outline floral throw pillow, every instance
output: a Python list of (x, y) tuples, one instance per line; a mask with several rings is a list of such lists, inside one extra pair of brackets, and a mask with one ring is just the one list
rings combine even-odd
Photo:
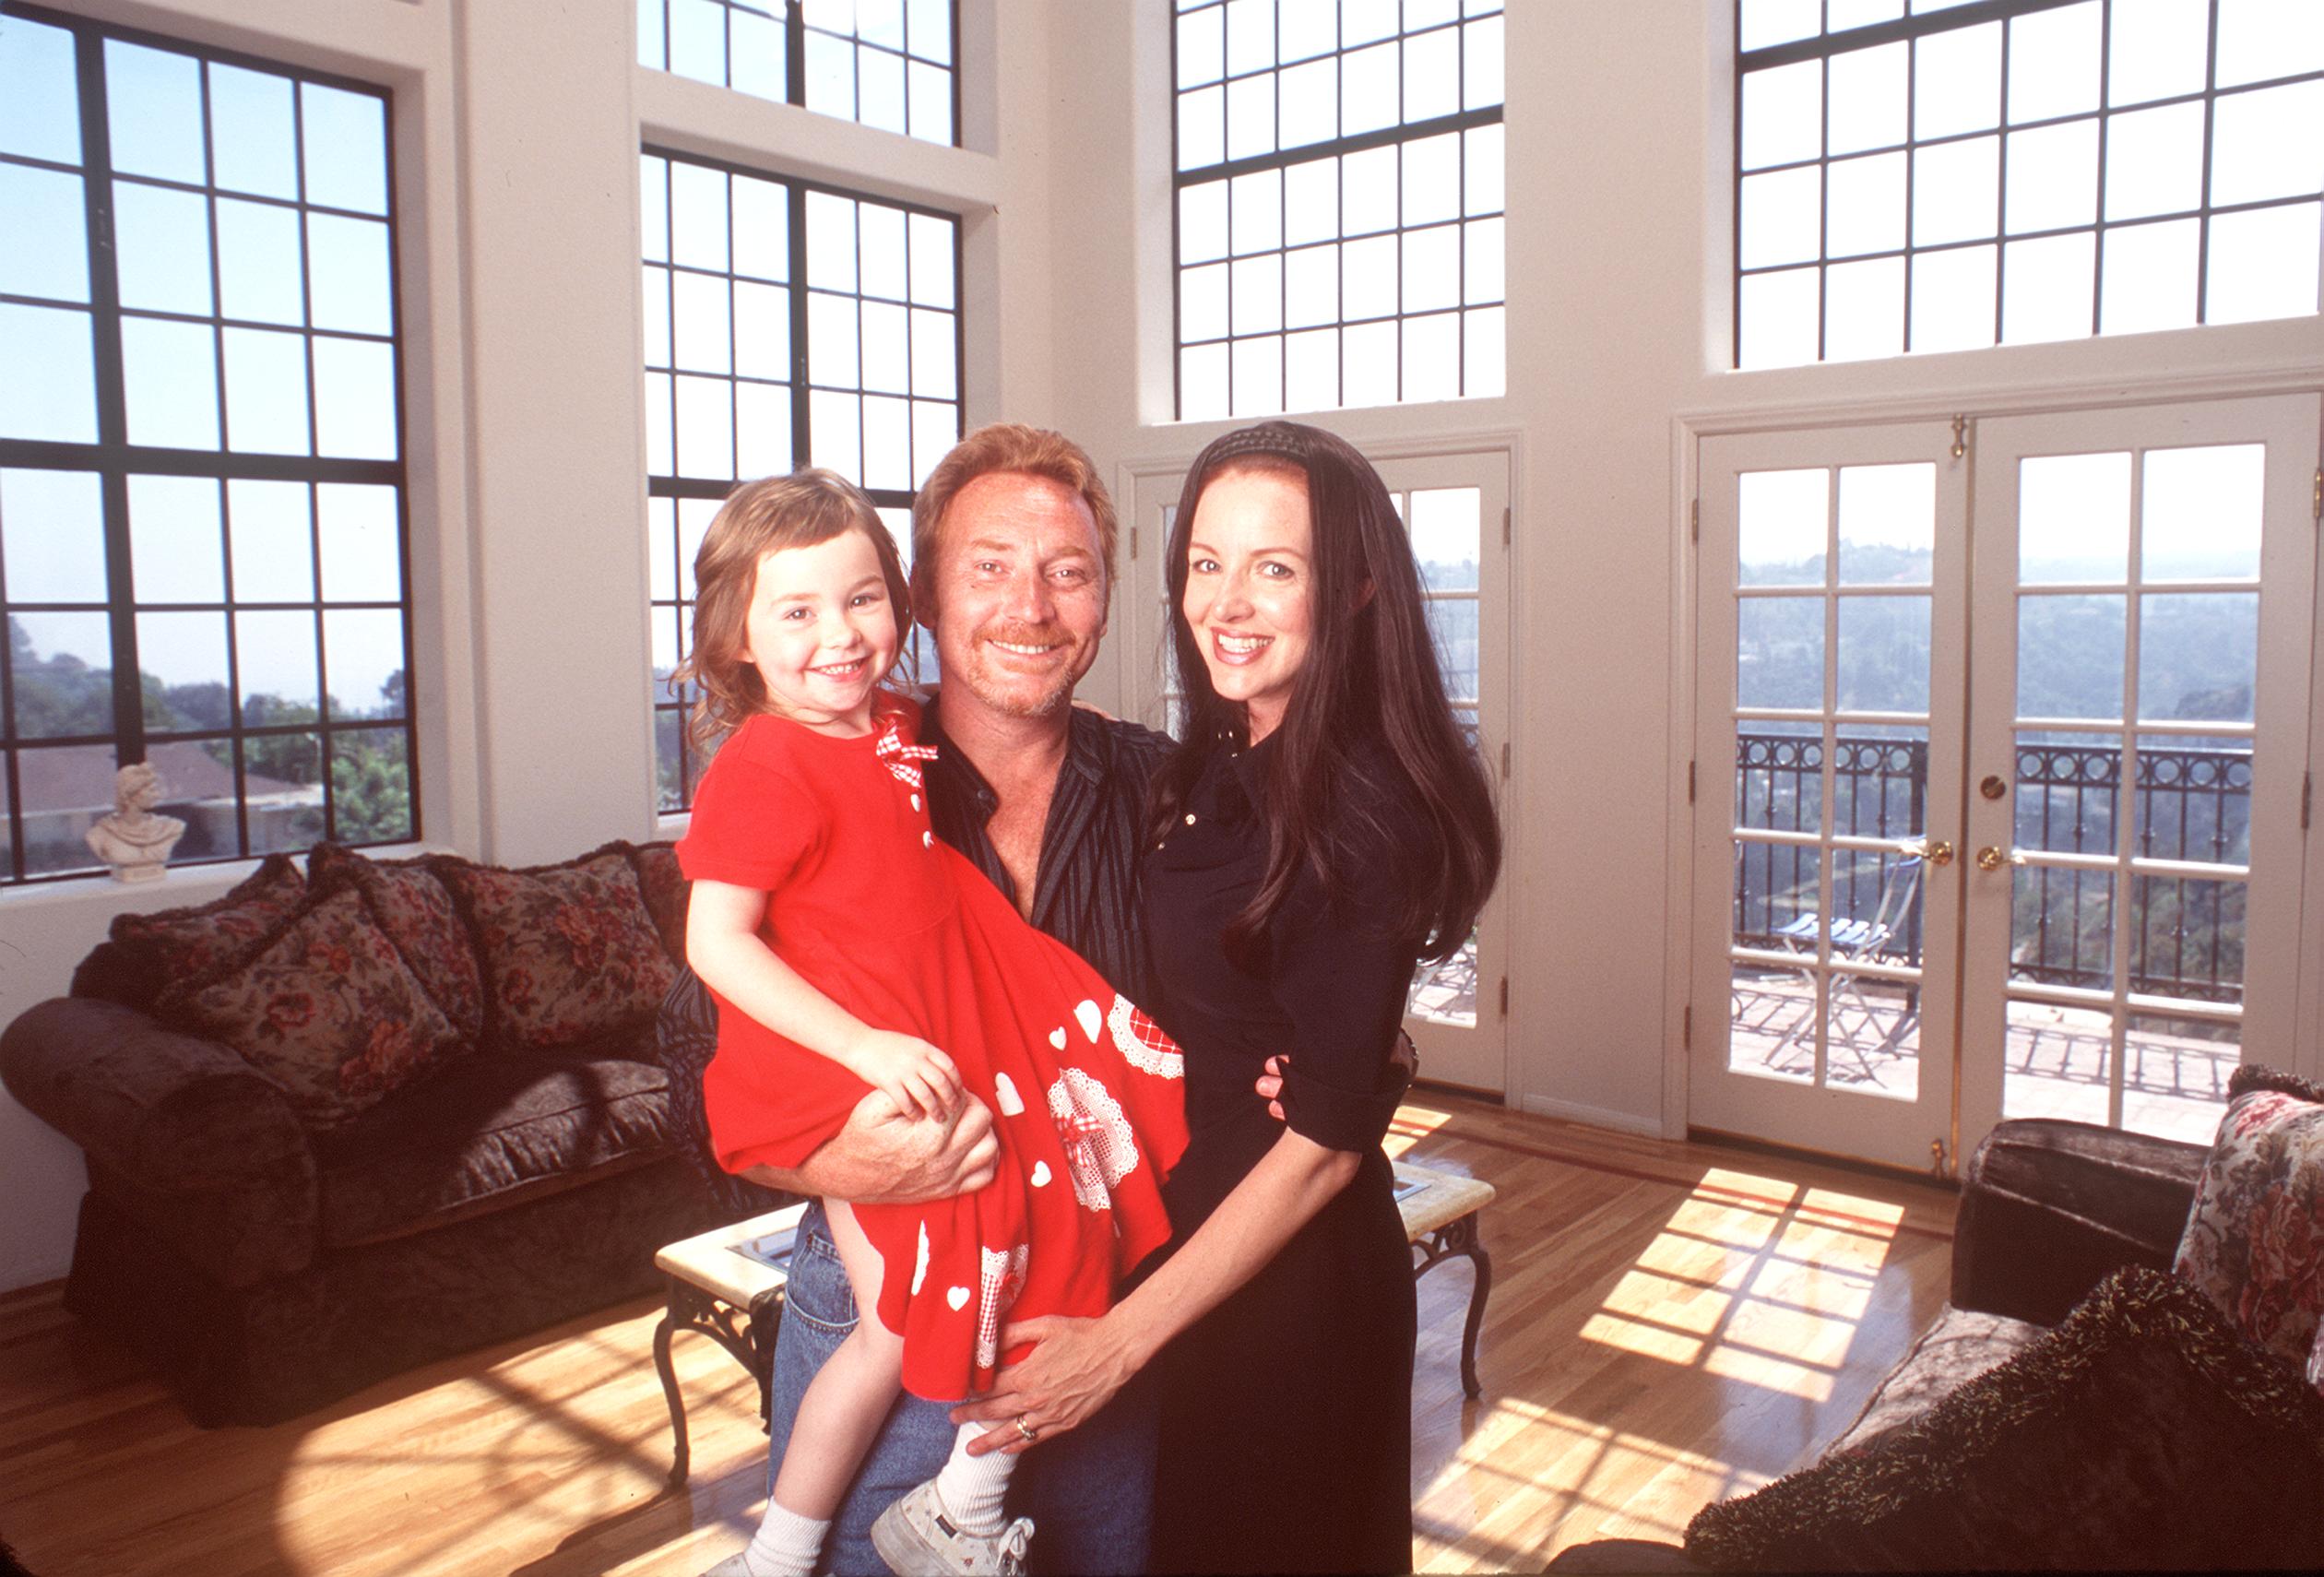
[(678, 864), (673, 842), (662, 841), (636, 847), (631, 854), (643, 895), (666, 950), (675, 964), (685, 961), (685, 929), (691, 888)]
[(118, 969), (135, 978), (148, 998), (238, 962), (299, 907), (307, 895), (307, 883), (288, 855), (269, 855), (253, 874), (218, 899), (198, 907), (115, 917), (109, 931)]
[(158, 1012), (180, 1027), (228, 1044), (282, 1090), (295, 1113), (310, 1127), (329, 1128), (350, 1120), (438, 1063), (461, 1040), (456, 1027), (430, 998), (370, 911), (361, 890), (346, 885), (325, 894), (264, 942), (253, 956), (210, 978), (173, 988), (156, 1003)]
[(474, 1042), (482, 1037), (485, 985), (475, 948), (447, 886), (430, 859), (377, 861), (335, 844), (319, 844), (310, 852), (309, 868), (315, 883), (345, 879), (362, 888), (374, 914), (406, 962), (465, 1038)]
[(546, 1049), (568, 1046), (650, 1020), (676, 975), (640, 892), (626, 845), (614, 844), (563, 865), (516, 871), (445, 860), (439, 868), (465, 910), (479, 946), (485, 975), (490, 1026), (488, 1038), (500, 1045)]
[(2174, 1271), (2207, 1293), (2246, 1337), (2301, 1366), (2307, 1365), (2324, 1314), (2324, 1107), (2290, 1090), (2260, 1086), (2234, 1092), (2198, 1182), (2196, 1199), (2175, 1259)]

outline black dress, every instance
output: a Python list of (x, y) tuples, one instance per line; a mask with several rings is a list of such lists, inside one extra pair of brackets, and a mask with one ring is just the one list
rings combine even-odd
[(1382, 930), (1377, 917), (1394, 909), (1402, 861), (1392, 833), (1415, 825), (1413, 812), (1384, 787), (1380, 751), (1359, 752), (1340, 829), (1355, 845), (1336, 905), (1310, 872), (1269, 926), (1250, 969), (1227, 958), (1220, 934), (1263, 879), (1268, 839), (1253, 803), (1271, 741), (1238, 753), (1221, 745), (1190, 794), (1181, 823), (1144, 859), (1143, 896), (1158, 990), (1156, 1017), (1184, 1049), (1189, 1148), (1165, 1191), (1178, 1243), (1190, 1237), (1282, 1133), (1251, 1090), (1269, 1055), (1292, 1055), (1284, 1102), (1288, 1125), (1317, 1143), (1363, 1155), (1357, 1175), (1253, 1279), (1164, 1349), (1153, 1562), (1156, 1571), (1411, 1571), (1410, 1393), (1416, 1317), (1410, 1259), (1381, 1144), (1403, 1084), (1390, 1064), (1418, 943)]

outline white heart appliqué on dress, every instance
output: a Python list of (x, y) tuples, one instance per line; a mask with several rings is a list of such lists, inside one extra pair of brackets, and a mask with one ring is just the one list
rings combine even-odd
[(1051, 1031), (1049, 1039), (1053, 1049), (1062, 1052), (1066, 1044), (1065, 1030), (1061, 1026)]
[(959, 1310), (965, 1308), (970, 1298), (970, 1289), (964, 1286), (954, 1285), (946, 1291), (946, 1301), (954, 1310)]
[(1045, 1161), (1037, 1161), (1030, 1176), (1030, 1184), (1036, 1188), (1045, 1187), (1050, 1180), (1051, 1173)]
[(1085, 999), (1074, 1009), (1075, 1015), (1087, 1039), (1093, 1044), (1097, 1041), (1103, 1016), (1095, 1002)]
[(996, 1073), (994, 1076), (994, 1089), (996, 1104), (1001, 1113), (1005, 1116), (1017, 1116), (1024, 1112), (1025, 1105), (1014, 1083), (1005, 1073)]

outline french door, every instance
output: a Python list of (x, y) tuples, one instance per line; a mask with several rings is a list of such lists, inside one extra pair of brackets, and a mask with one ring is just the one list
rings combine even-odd
[(1690, 1124), (1901, 1166), (1948, 1166), (2003, 1116), (2045, 1115), (2207, 1141), (2234, 1065), (2247, 1056), (2294, 1063), (2312, 642), (2318, 400), (2301, 397), (1708, 439), (1701, 446)]
[(1906, 1166), (1926, 1166), (1948, 1132), (1952, 1100), (1957, 848), (1964, 696), (1956, 677), (1966, 664), (1966, 474), (1947, 423), (1709, 439), (1701, 445), (1701, 662), (1695, 769), (1696, 973), (1724, 989), (1693, 993), (1690, 1124)]
[[(1509, 456), (1492, 451), (1374, 460), (1412, 539), (1450, 703), (1506, 797), (1509, 731), (1508, 563)], [(1507, 1089), (1505, 902), (1497, 895), (1463, 948), (1447, 962), (1420, 969), (1408, 997), (1405, 1027), (1419, 1050), (1424, 1079), (1495, 1095)], [(1132, 516), (1136, 545), (1115, 611), (1132, 658), (1128, 684), (1136, 714), (1148, 725), (1176, 733), (1180, 719), (1163, 560), (1184, 472), (1176, 468), (1136, 475)]]
[(2318, 400), (2295, 397), (1986, 421), (1980, 424), (1976, 491), (1978, 609), (1963, 872), (1967, 893), (1964, 1023), (1977, 1054), (1963, 1062), (1963, 1113), (2062, 1117), (2209, 1144), (2233, 1067), (2242, 1059), (2294, 1066), (2314, 591)]

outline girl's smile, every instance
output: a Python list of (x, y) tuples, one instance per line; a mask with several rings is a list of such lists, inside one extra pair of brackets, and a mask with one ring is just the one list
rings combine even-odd
[(769, 550), (758, 562), (745, 627), (744, 658), (756, 670), (764, 685), (768, 709), (822, 732), (849, 737), (869, 732), (872, 693), (895, 661), (899, 645), (896, 620), (874, 545), (859, 530), (846, 530), (817, 544)]

